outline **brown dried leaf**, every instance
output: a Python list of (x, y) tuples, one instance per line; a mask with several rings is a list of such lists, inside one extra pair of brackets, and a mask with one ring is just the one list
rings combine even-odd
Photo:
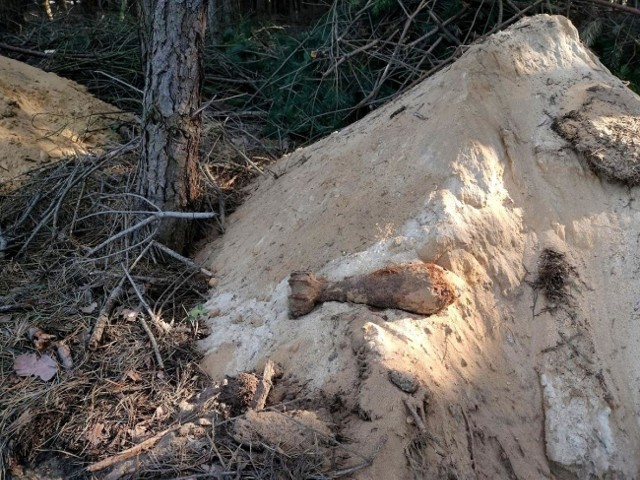
[(130, 433), (131, 439), (135, 442), (139, 442), (147, 436), (148, 427), (145, 424), (145, 422), (141, 422), (136, 424), (133, 429), (128, 430), (129, 435)]
[(103, 439), (103, 435), (104, 425), (103, 423), (96, 423), (86, 434), (87, 441), (93, 446), (97, 446), (101, 443)]
[(48, 348), (49, 344), (56, 338), (55, 335), (49, 334), (37, 327), (30, 327), (27, 333), (30, 340), (31, 340), (38, 351), (42, 351)]
[(69, 369), (73, 367), (73, 360), (71, 355), (71, 351), (68, 345), (62, 342), (57, 342), (57, 353), (61, 363), (64, 369)]
[(167, 418), (169, 414), (169, 410), (166, 406), (162, 405), (161, 405), (157, 407), (153, 416), (153, 419), (163, 420), (163, 419)]
[(29, 353), (16, 356), (14, 363), (14, 368), (18, 376), (28, 376), (35, 375), (46, 381), (50, 380), (57, 374), (57, 364), (53, 358), (47, 354), (43, 355), (40, 357), (34, 353)]
[(142, 375), (138, 372), (134, 370), (129, 370), (126, 375), (133, 381), (136, 382), (138, 382), (142, 380)]
[(94, 302), (89, 305), (85, 307), (79, 309), (82, 313), (89, 314), (93, 313), (96, 309), (98, 307), (98, 303), (96, 302)]

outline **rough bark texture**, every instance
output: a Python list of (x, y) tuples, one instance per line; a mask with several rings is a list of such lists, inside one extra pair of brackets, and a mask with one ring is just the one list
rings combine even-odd
[[(140, 166), (142, 194), (162, 210), (186, 210), (198, 196), (198, 156), (201, 127), (201, 116), (193, 114), (199, 107), (203, 74), (202, 55), (206, 22), (207, 0), (138, 0), (139, 16), (141, 24), (141, 40), (146, 79), (143, 107), (143, 129)], [(160, 241), (178, 250), (183, 248), (188, 225), (186, 220), (163, 220), (160, 232)]]

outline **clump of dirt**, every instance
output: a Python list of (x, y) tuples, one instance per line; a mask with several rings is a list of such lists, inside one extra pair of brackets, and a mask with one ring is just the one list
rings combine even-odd
[(0, 183), (15, 177), (22, 173), (47, 164), (64, 157), (98, 151), (118, 140), (117, 129), (131, 117), (87, 93), (85, 88), (71, 81), (35, 68), (21, 62), (0, 56)]
[(257, 376), (251, 373), (242, 372), (236, 376), (228, 379), (223, 386), (219, 396), (219, 401), (227, 406), (231, 416), (237, 416), (247, 411), (256, 392), (259, 380)]
[(553, 124), (554, 130), (582, 154), (595, 172), (611, 180), (630, 186), (640, 185), (640, 109), (631, 107), (630, 111), (621, 111), (608, 86), (596, 85), (589, 90), (594, 93), (581, 108), (570, 112), (555, 120)]
[(247, 445), (263, 443), (269, 447), (281, 450), (290, 454), (314, 451), (319, 455), (326, 455), (327, 451), (326, 447), (335, 443), (334, 434), (324, 421), (320, 418), (317, 413), (305, 410), (294, 410), (286, 412), (268, 411), (250, 411), (242, 418), (235, 422), (234, 429), (234, 437), (240, 442)]

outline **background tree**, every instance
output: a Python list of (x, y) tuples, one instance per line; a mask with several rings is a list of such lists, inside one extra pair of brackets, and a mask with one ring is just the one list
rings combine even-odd
[[(195, 203), (199, 193), (198, 168), (199, 146), (201, 131), (201, 117), (198, 111), (203, 80), (203, 63), (202, 56), (207, 14), (207, 0), (138, 0), (141, 35), (141, 51), (145, 74), (142, 127), (141, 154), (139, 172), (142, 195), (163, 211), (179, 211), (186, 210)], [(164, 219), (160, 227), (160, 241), (177, 250), (183, 249), (189, 223), (183, 219)]]

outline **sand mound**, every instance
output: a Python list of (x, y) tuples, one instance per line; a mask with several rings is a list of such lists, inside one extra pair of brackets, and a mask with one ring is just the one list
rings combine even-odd
[[(212, 334), (202, 346), (210, 351), (203, 364), (214, 377), (259, 368), (271, 357), (282, 371), (335, 400), (345, 413), (340, 428), (359, 453), (376, 456), (372, 467), (358, 474), (360, 478), (636, 478), (639, 472), (640, 350), (639, 254), (640, 216), (635, 200), (639, 190), (599, 177), (582, 153), (554, 131), (553, 125), (571, 111), (600, 128), (599, 156), (610, 166), (623, 145), (615, 121), (638, 122), (640, 99), (612, 76), (580, 42), (575, 28), (563, 17), (531, 17), (469, 49), (454, 65), (354, 125), (281, 160), (275, 167), (278, 178), (264, 178), (249, 200), (233, 215), (227, 233), (202, 254), (221, 281), (209, 300)], [(295, 270), (310, 270), (332, 281), (417, 259), (449, 269), (466, 283), (463, 294), (451, 306), (429, 317), (341, 302), (326, 302), (295, 321), (287, 313), (288, 277)]]
[(87, 93), (85, 88), (73, 82), (14, 60), (0, 56), (0, 183), (57, 158), (78, 153), (84, 153), (98, 146), (104, 146), (113, 135), (109, 128), (120, 115), (114, 107), (99, 100)]

